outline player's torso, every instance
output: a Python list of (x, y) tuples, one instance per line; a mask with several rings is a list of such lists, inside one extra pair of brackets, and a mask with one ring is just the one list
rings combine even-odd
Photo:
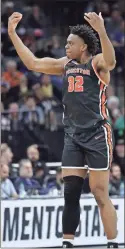
[(65, 129), (70, 132), (74, 132), (78, 133), (83, 131), (84, 129), (88, 129), (92, 127), (98, 122), (102, 120), (107, 119), (107, 112), (105, 104), (106, 100), (106, 96), (105, 93), (106, 89), (105, 85), (100, 82), (93, 69), (92, 64), (92, 58), (89, 63), (84, 65), (85, 64), (78, 64), (77, 62), (73, 60), (67, 63), (65, 67), (65, 71), (63, 87), (63, 97), (64, 113), (64, 117), (63, 121), (65, 126)]

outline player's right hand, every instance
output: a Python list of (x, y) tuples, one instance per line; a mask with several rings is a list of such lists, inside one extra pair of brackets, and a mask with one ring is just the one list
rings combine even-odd
[(22, 14), (17, 12), (15, 12), (9, 17), (8, 24), (8, 33), (11, 34), (14, 32), (18, 24), (22, 18)]

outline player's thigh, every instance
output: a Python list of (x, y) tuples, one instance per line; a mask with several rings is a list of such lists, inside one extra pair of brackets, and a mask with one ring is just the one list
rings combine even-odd
[(96, 134), (94, 134), (88, 144), (88, 148), (86, 151), (86, 159), (88, 166), (89, 169), (91, 170), (95, 170), (99, 171), (102, 170), (106, 170), (110, 169), (112, 160), (113, 150), (113, 137), (111, 127), (109, 124), (105, 124), (104, 126), (100, 127), (100, 128)]
[(98, 149), (98, 151), (93, 150), (93, 151), (91, 150), (86, 152), (86, 160), (89, 170), (94, 171), (108, 170), (110, 167), (110, 161), (108, 160), (112, 160), (110, 158), (109, 151), (108, 153), (107, 148), (104, 144), (104, 146), (101, 150), (101, 148)]
[(64, 142), (64, 147), (62, 157), (62, 171), (63, 177), (71, 175), (77, 175), (75, 176), (85, 177), (87, 172), (87, 166), (85, 166), (85, 158), (84, 153), (76, 143), (74, 143), (73, 138), (66, 134)]
[(109, 181), (110, 171), (108, 170), (97, 171), (91, 170), (89, 172), (89, 182), (90, 188), (92, 193), (96, 195), (102, 195), (101, 198), (108, 197), (109, 189), (108, 191)]
[(84, 180), (87, 174), (88, 169), (87, 171), (87, 169), (83, 169), (71, 168), (73, 169), (67, 168), (62, 168), (62, 177), (71, 176), (78, 176), (83, 178)]

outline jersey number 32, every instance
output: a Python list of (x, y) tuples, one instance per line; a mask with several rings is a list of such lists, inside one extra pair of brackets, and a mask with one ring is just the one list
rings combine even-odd
[(68, 92), (83, 92), (84, 90), (83, 83), (84, 85), (84, 80), (82, 76), (78, 76), (74, 77), (73, 76), (69, 76), (68, 79), (68, 84), (69, 82), (68, 88)]

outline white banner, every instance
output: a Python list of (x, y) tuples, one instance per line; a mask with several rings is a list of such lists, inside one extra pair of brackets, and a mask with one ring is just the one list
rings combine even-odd
[[(63, 198), (59, 198), (55, 199), (45, 199), (19, 200), (1, 201), (1, 235), (2, 241), (1, 243), (2, 247), (13, 247), (11, 248), (20, 247), (48, 247), (61, 246), (62, 240), (62, 222), (63, 202)], [(89, 245), (102, 245), (107, 243), (106, 238), (98, 210), (96, 202), (93, 198), (85, 199), (81, 199), (81, 211), (80, 226), (78, 227), (74, 244), (78, 246)], [(114, 205), (117, 211), (118, 219), (118, 243), (124, 243), (124, 199), (112, 199)]]

